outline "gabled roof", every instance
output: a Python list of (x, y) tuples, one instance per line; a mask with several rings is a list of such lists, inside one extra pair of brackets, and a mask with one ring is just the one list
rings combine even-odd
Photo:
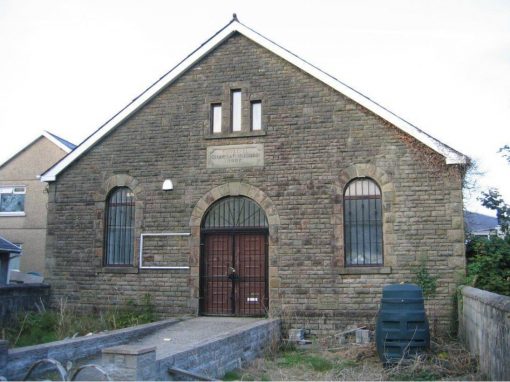
[(496, 217), (484, 215), (476, 212), (464, 211), (464, 220), (466, 227), (467, 232), (471, 233), (480, 231), (484, 231), (495, 230), (499, 224), (498, 225), (498, 220)]
[(75, 150), (56, 164), (41, 176), (41, 181), (55, 181), (58, 174), (93, 146), (98, 141), (154, 97), (163, 89), (177, 79), (189, 68), (232, 35), (237, 32), (282, 58), (351, 99), (431, 148), (443, 156), (447, 164), (465, 164), (469, 161), (468, 157), (446, 145), (362, 94), (270, 40), (238, 21), (235, 15), (232, 21), (220, 30), (126, 106), (81, 143)]
[(0, 164), (0, 167), (2, 167), (26, 150), (42, 137), (44, 137), (61, 149), (66, 153), (70, 153), (76, 146), (70, 142), (47, 131), (43, 131), (38, 137), (28, 144), (21, 149), (13, 155)]
[(17, 253), (21, 253), (21, 248), (7, 240), (0, 236), (0, 252)]

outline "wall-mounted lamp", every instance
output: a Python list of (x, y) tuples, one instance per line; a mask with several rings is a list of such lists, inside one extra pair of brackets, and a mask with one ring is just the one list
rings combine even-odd
[(166, 191), (173, 190), (173, 184), (171, 179), (165, 179), (162, 186), (162, 190)]

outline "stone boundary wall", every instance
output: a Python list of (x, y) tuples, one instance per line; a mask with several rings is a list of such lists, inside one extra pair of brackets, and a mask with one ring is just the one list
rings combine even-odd
[(45, 358), (52, 358), (64, 364), (68, 361), (72, 361), (99, 353), (103, 349), (109, 347), (123, 344), (138, 337), (146, 335), (164, 327), (172, 325), (182, 321), (182, 319), (169, 319), (152, 323), (92, 335), (52, 342), (45, 344), (30, 346), (8, 350), (0, 346), (0, 352), (7, 352), (7, 356), (0, 354), (0, 361), (4, 360), (4, 364), (0, 363), (0, 376), (4, 376), (9, 380), (19, 380), (23, 378), (31, 365), (38, 360)]
[(49, 301), (50, 285), (46, 284), (39, 283), (35, 284), (12, 284), (0, 286), (0, 323), (4, 323), (19, 313), (36, 310), (36, 304), (40, 306), (43, 305), (48, 306)]
[[(244, 326), (219, 336), (207, 338), (202, 343), (191, 345), (188, 349), (167, 355), (160, 359), (156, 359), (156, 348), (131, 345), (120, 346), (103, 350), (102, 363), (109, 365), (107, 369), (112, 380), (196, 380), (197, 374), (213, 379), (221, 378), (225, 373), (239, 367), (263, 354), (265, 350), (279, 343), (281, 336), (281, 319), (267, 319)], [(192, 375), (180, 373), (169, 374), (169, 368), (184, 370)]]
[(479, 363), (481, 371), (492, 380), (510, 380), (510, 363), (507, 358), (510, 353), (510, 297), (500, 295), (471, 287), (462, 287), (459, 302), (459, 336), (471, 352), (479, 357)]

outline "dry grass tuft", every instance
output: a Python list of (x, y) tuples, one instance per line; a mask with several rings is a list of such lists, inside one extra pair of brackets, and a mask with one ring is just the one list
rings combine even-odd
[(246, 367), (232, 374), (230, 380), (241, 380), (245, 381), (256, 380), (266, 381), (271, 380), (287, 381), (292, 380), (300, 381), (309, 380), (323, 381), (328, 380), (347, 381), (416, 380), (479, 380), (484, 378), (478, 372), (476, 359), (471, 356), (457, 341), (446, 341), (434, 342), (430, 351), (413, 359), (385, 368), (379, 359), (374, 343), (360, 345), (351, 343), (347, 344), (332, 346), (331, 341), (322, 341), (316, 340), (311, 347), (304, 349), (289, 345), (281, 346), (276, 352), (274, 348), (264, 357), (256, 360)]
[(397, 380), (479, 380), (484, 379), (478, 370), (477, 360), (457, 341), (440, 341), (431, 343), (431, 349), (428, 353), (422, 354), (410, 360), (406, 360), (387, 368), (386, 373), (388, 379)]

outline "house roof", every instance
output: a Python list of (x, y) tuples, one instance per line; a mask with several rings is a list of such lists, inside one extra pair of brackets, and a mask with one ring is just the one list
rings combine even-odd
[(464, 220), (466, 227), (467, 232), (472, 233), (476, 232), (483, 231), (495, 230), (498, 225), (498, 219), (495, 217), (489, 216), (474, 212), (465, 211), (464, 216)]
[(372, 100), (354, 89), (265, 37), (238, 21), (235, 15), (231, 21), (148, 88), (83, 141), (76, 149), (57, 163), (41, 176), (41, 180), (50, 182), (56, 180), (57, 175), (88, 150), (97, 142), (154, 97), (167, 86), (172, 83), (178, 78), (189, 68), (236, 32), (255, 42), (341, 93), (374, 113), (445, 157), (446, 164), (466, 164), (470, 161), (468, 157), (446, 145)]
[(21, 253), (21, 248), (2, 237), (0, 235), (0, 252), (17, 253)]
[[(44, 131), (43, 134), (45, 136), (60, 147), (64, 149), (64, 151), (69, 152), (75, 149), (76, 145), (48, 131)], [(65, 146), (65, 148), (61, 147), (61, 145)]]
[(0, 163), (0, 167), (2, 167), (26, 150), (38, 140), (42, 137), (44, 137), (61, 149), (66, 153), (70, 153), (76, 146), (70, 142), (47, 131), (43, 131), (38, 137), (18, 151), (2, 163)]

